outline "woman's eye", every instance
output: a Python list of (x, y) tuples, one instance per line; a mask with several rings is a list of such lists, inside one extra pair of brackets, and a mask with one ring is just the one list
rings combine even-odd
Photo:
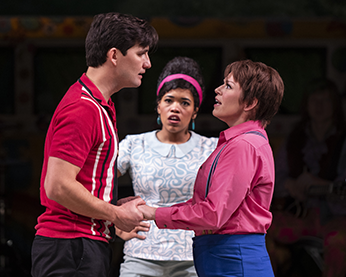
[(189, 106), (191, 104), (189, 102), (185, 101), (183, 101), (182, 104), (184, 106)]
[(225, 85), (227, 89), (231, 89), (231, 86), (229, 84), (225, 84)]
[(167, 103), (171, 103), (172, 100), (168, 98), (167, 97), (164, 101)]

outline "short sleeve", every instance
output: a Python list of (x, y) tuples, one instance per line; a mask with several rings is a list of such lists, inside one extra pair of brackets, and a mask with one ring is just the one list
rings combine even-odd
[(100, 116), (92, 105), (86, 101), (79, 101), (67, 106), (58, 113), (54, 118), (54, 124), (51, 144), (49, 156), (57, 157), (69, 162), (79, 167), (83, 167), (90, 151), (94, 146), (102, 142), (97, 135), (100, 130), (100, 127), (98, 123)]

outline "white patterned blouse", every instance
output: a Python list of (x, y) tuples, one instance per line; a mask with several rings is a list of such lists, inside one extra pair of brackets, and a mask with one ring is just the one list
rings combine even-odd
[[(156, 136), (156, 131), (149, 132), (137, 135), (128, 135), (121, 141), (119, 146), (118, 169), (123, 176), (128, 169), (131, 177), (135, 195), (143, 198), (148, 205), (156, 207), (166, 207), (192, 199), (194, 183), (199, 168), (216, 147), (218, 138), (208, 138), (197, 134), (191, 131), (191, 138), (186, 143), (180, 144), (168, 144), (160, 142)], [(150, 221), (150, 232), (144, 233), (146, 240), (140, 240), (135, 238), (126, 242), (124, 248), (124, 254), (134, 257), (153, 260), (173, 260), (180, 261), (193, 260), (192, 251), (192, 238), (194, 235), (194, 231), (158, 229), (154, 221)]]

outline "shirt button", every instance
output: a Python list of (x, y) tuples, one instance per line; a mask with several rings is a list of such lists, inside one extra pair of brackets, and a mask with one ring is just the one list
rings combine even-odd
[(189, 227), (186, 227), (187, 230), (189, 230)]
[(168, 225), (164, 224), (164, 227), (167, 228), (167, 226)]

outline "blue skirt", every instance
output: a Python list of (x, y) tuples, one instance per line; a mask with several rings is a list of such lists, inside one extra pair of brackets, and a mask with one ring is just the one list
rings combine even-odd
[(203, 277), (211, 276), (216, 277), (216, 276), (259, 277), (274, 277), (270, 259), (266, 247), (264, 234), (229, 235), (215, 234), (198, 236), (193, 238), (193, 253), (195, 266), (198, 276)]

